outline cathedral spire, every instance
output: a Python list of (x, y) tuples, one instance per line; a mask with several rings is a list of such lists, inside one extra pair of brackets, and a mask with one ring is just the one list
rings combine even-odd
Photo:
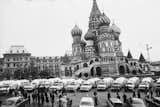
[(92, 9), (90, 14), (90, 18), (96, 16), (97, 15), (101, 15), (101, 13), (98, 7), (96, 0), (93, 0), (93, 4)]

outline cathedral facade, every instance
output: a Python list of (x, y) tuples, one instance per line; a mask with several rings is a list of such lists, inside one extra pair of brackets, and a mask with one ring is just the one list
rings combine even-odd
[(100, 11), (98, 6), (96, 0), (93, 0), (93, 3), (89, 18), (88, 29), (88, 31), (83, 35), (82, 36), (82, 31), (76, 24), (74, 27), (71, 31), (71, 34), (73, 38), (72, 49), (72, 53), (71, 62), (65, 67), (65, 71), (68, 71), (80, 77), (83, 76), (89, 77), (87, 76), (106, 76), (111, 75), (120, 74), (120, 72), (127, 70), (126, 58), (123, 54), (122, 49), (122, 44), (119, 38), (121, 31), (119, 27), (114, 23), (111, 23), (111, 21), (109, 17), (104, 13)]

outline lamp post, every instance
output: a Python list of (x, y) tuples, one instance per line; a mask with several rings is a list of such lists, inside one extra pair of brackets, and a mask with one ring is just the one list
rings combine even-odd
[(151, 45), (150, 47), (149, 44), (146, 44), (146, 48), (148, 57), (148, 61), (150, 62), (150, 52), (149, 54), (150, 49), (152, 49)]

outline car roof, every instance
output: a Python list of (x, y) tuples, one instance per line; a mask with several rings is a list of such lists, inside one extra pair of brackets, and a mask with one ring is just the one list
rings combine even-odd
[(81, 100), (81, 102), (85, 102), (83, 101), (87, 102), (85, 101), (92, 102), (93, 102), (93, 98), (91, 97), (82, 97)]
[(122, 105), (122, 101), (120, 99), (116, 98), (110, 98), (110, 101), (113, 103), (121, 103)]
[(160, 101), (160, 97), (154, 97), (154, 99)]
[(6, 99), (9, 100), (16, 101), (21, 98), (24, 98), (22, 97), (18, 96), (20, 97), (13, 97)]
[(143, 100), (139, 98), (132, 98), (132, 101), (135, 102), (142, 102), (143, 104)]

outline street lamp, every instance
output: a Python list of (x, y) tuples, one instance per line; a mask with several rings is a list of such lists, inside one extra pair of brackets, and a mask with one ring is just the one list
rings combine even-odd
[(148, 61), (150, 62), (150, 52), (149, 54), (150, 49), (152, 49), (151, 45), (150, 47), (149, 44), (146, 44), (146, 48), (148, 57)]

